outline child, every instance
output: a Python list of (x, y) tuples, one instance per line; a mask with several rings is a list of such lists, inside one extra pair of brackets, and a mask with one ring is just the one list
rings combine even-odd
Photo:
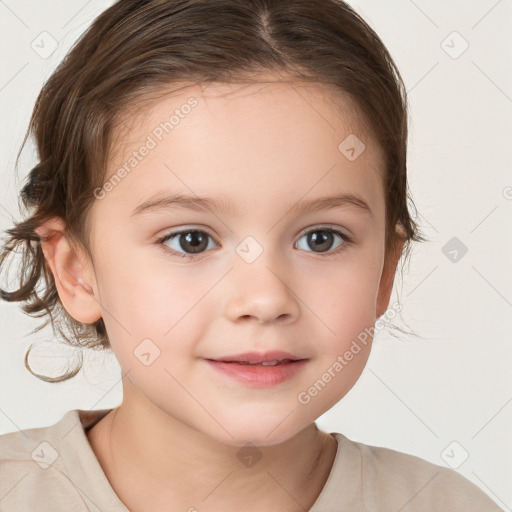
[[(355, 442), (341, 434), (320, 431), (314, 421), (345, 396), (359, 378), (369, 356), (372, 339), (360, 338), (388, 309), (397, 263), (412, 241), (424, 241), (409, 213), (406, 171), (407, 119), (405, 91), (399, 72), (379, 37), (349, 6), (339, 0), (121, 0), (109, 7), (87, 30), (40, 92), (31, 122), (40, 158), (21, 193), (31, 217), (12, 228), (0, 264), (18, 243), (25, 246), (19, 291), (1, 291), (4, 301), (26, 301), (26, 313), (45, 312), (66, 341), (92, 348), (112, 349), (122, 369), (123, 401), (119, 407), (98, 411), (72, 410), (53, 426), (9, 433), (0, 437), (0, 509), (5, 512), (46, 511), (314, 511), (500, 511), (481, 489), (454, 471), (404, 453)], [(44, 294), (35, 285), (44, 278)]]

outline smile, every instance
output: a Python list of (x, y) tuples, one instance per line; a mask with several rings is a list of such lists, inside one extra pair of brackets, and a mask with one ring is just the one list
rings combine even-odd
[[(271, 360), (269, 356), (253, 355), (244, 354), (245, 357), (237, 356), (241, 360), (231, 359), (228, 357), (217, 359), (205, 359), (209, 366), (224, 377), (250, 387), (261, 388), (276, 386), (294, 377), (304, 368), (309, 359), (293, 359), (294, 356), (283, 358), (276, 358), (275, 354)], [(246, 359), (257, 359), (254, 361), (249, 361)]]

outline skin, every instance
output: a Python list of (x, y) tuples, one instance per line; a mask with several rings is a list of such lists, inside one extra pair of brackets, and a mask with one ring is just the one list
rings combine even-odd
[[(243, 85), (212, 84), (205, 88), (194, 85), (164, 97), (137, 117), (127, 116), (117, 137), (107, 176), (119, 168), (169, 114), (193, 96), (199, 103), (117, 186), (94, 204), (91, 214), (93, 262), (64, 236), (62, 220), (54, 217), (38, 231), (52, 237), (42, 245), (64, 307), (78, 322), (91, 323), (103, 316), (113, 351), (123, 371), (123, 402), (87, 433), (88, 439), (115, 492), (131, 511), (188, 510), (268, 510), (301, 511), (311, 507), (326, 483), (337, 448), (333, 437), (317, 429), (314, 421), (346, 395), (362, 373), (371, 349), (371, 341), (306, 405), (297, 400), (299, 392), (309, 389), (365, 329), (372, 326), (388, 307), (396, 266), (403, 247), (400, 243), (391, 257), (385, 259), (385, 197), (381, 178), (383, 153), (363, 128), (348, 99), (338, 95), (340, 108), (333, 108), (333, 92), (322, 86), (285, 82), (269, 75), (266, 83)], [(296, 376), (271, 388), (251, 388), (212, 370), (204, 359), (250, 351), (285, 350), (309, 360)], [(132, 217), (131, 212), (151, 195), (162, 190), (202, 196), (224, 196), (237, 212), (201, 212), (183, 209), (163, 210)], [(184, 227), (201, 229), (212, 237), (207, 249), (190, 260), (164, 252), (156, 239)], [(290, 208), (302, 199), (315, 199), (336, 192), (354, 192), (365, 198), (373, 214), (351, 205), (296, 215)], [(316, 253), (304, 235), (327, 225), (353, 237), (350, 244), (335, 236), (332, 248)], [(367, 148), (355, 161), (349, 161), (337, 148), (349, 133), (358, 136)], [(236, 247), (251, 235), (264, 251), (250, 264), (236, 254)], [(159, 348), (160, 356), (146, 367), (133, 353), (145, 338)], [(249, 469), (241, 464), (237, 451), (250, 441), (263, 457)], [(179, 237), (164, 244), (180, 252)]]

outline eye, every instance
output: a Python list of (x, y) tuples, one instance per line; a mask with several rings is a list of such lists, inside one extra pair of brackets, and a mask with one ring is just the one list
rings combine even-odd
[[(193, 229), (184, 230), (173, 232), (158, 240), (157, 243), (162, 244), (162, 247), (165, 251), (178, 256), (189, 258), (201, 253), (208, 248), (212, 247), (208, 240), (214, 241), (213, 242), (213, 247), (217, 245), (211, 236), (204, 231)], [(174, 246), (170, 247), (165, 243), (171, 241)]]
[[(328, 252), (327, 256), (339, 253), (347, 243), (351, 243), (351, 239), (346, 235), (336, 230), (329, 228), (315, 228), (317, 229), (311, 230), (302, 236), (297, 243), (298, 248), (303, 249), (307, 246), (312, 247), (314, 250), (309, 252), (323, 253), (329, 251), (336, 243), (336, 237), (339, 242), (335, 247), (335, 250)], [(305, 242), (300, 247), (300, 242), (305, 238)]]
[[(164, 251), (170, 254), (186, 258), (191, 258), (217, 246), (218, 245), (209, 234), (202, 230), (194, 229), (183, 229), (183, 230), (172, 232), (157, 240), (157, 243), (161, 245)], [(307, 245), (314, 250), (307, 252), (315, 252), (319, 254), (333, 255), (338, 253), (343, 250), (344, 246), (351, 242), (351, 238), (337, 230), (330, 228), (319, 227), (304, 234), (295, 245), (299, 248), (307, 250)], [(305, 242), (301, 243), (304, 238)], [(335, 250), (330, 250), (334, 247)]]

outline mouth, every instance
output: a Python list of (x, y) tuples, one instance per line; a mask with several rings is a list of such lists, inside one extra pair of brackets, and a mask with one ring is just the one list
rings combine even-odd
[(208, 360), (216, 362), (245, 364), (250, 365), (275, 366), (281, 364), (292, 363), (297, 361), (301, 361), (306, 359), (284, 351), (269, 351), (264, 353), (254, 352), (250, 352), (229, 356), (222, 357)]
[(302, 358), (289, 353), (274, 351), (273, 352), (259, 353), (254, 352), (223, 357), (215, 359), (206, 359), (210, 366), (222, 374), (247, 386), (261, 388), (274, 386), (294, 377), (304, 366), (308, 360), (307, 358)]
[(278, 360), (268, 361), (256, 362), (234, 361), (223, 361), (226, 363), (230, 363), (243, 365), (260, 366), (274, 366), (282, 364), (290, 363), (298, 361), (298, 360), (285, 359), (283, 360)]

